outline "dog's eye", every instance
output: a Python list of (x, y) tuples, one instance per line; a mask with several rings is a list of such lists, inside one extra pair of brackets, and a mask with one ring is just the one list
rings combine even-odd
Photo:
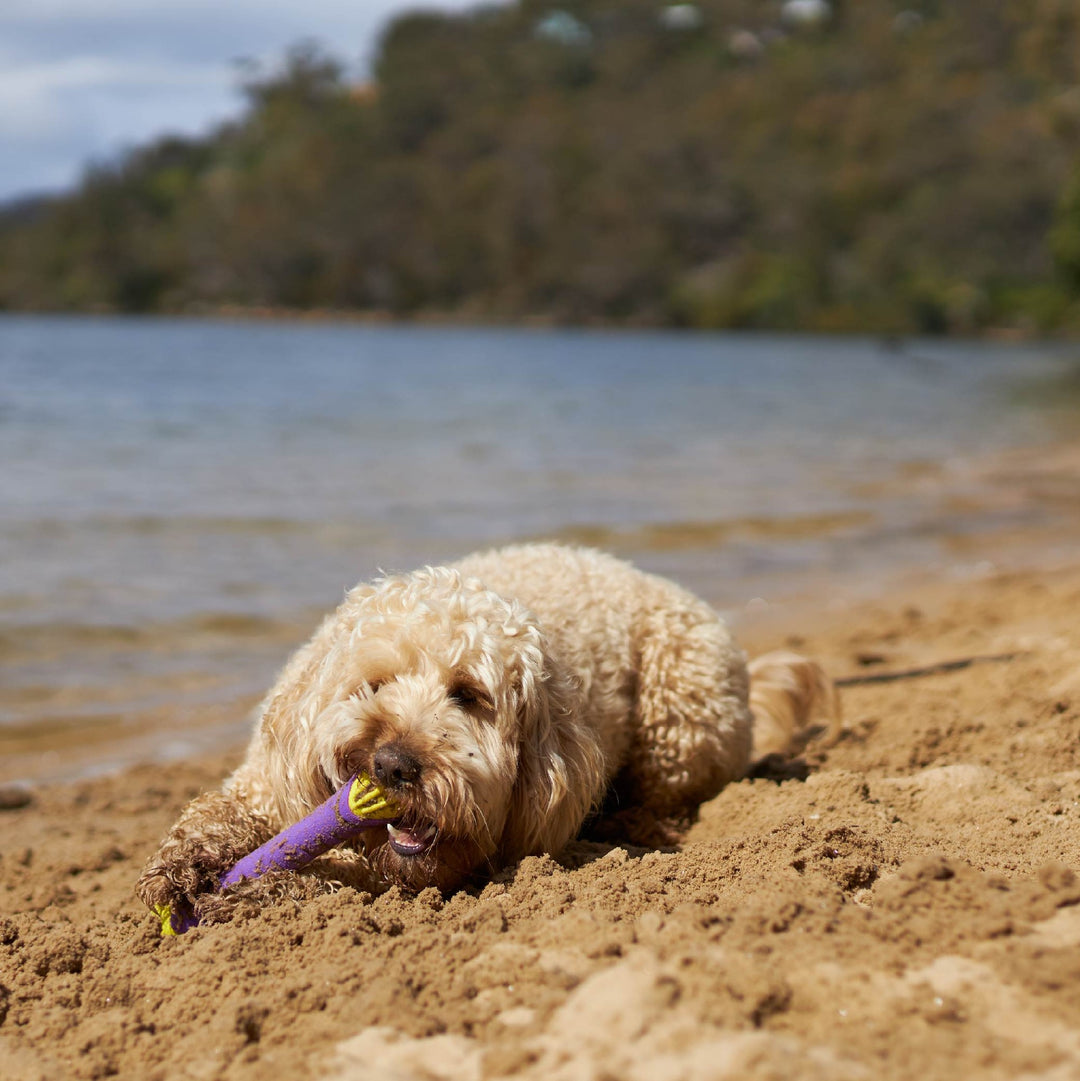
[(458, 684), (451, 689), (448, 697), (456, 704), (466, 709), (475, 708), (491, 709), (491, 703), (485, 694), (476, 688), (466, 684)]

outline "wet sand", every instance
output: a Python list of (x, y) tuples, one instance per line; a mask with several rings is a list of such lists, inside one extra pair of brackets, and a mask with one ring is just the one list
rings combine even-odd
[(0, 811), (0, 1069), (10, 1081), (60, 1077), (432, 1079), (771, 1078), (1070, 1078), (1080, 1074), (1080, 587), (1080, 564), (912, 586), (871, 601), (762, 610), (746, 620), (740, 635), (751, 652), (787, 645), (812, 653), (843, 678), (848, 731), (833, 748), (813, 748), (790, 770), (731, 785), (705, 807), (677, 850), (656, 852), (580, 841), (558, 857), (529, 858), (479, 891), (372, 898), (347, 890), (303, 905), (266, 908), (257, 918), (165, 940), (130, 892), (142, 863), (183, 802), (220, 779), (241, 753), (134, 768), (118, 775), (34, 790), (30, 805)]

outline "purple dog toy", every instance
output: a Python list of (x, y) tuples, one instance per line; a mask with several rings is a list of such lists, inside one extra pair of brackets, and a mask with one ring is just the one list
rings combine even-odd
[[(392, 822), (400, 813), (378, 786), (364, 773), (358, 773), (332, 796), (304, 818), (283, 830), (270, 840), (240, 860), (220, 879), (219, 888), (224, 889), (246, 879), (258, 878), (273, 870), (296, 870), (305, 866), (320, 855), (354, 836), (363, 829)], [(161, 921), (163, 935), (179, 935), (198, 925), (198, 916), (191, 912), (173, 911), (168, 905), (157, 905), (153, 910)]]

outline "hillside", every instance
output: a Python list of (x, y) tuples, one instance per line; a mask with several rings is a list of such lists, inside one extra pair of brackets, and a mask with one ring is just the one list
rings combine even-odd
[(65, 198), (0, 216), (0, 307), (16, 310), (210, 311), (239, 308), (356, 310), (406, 316), (432, 312), (461, 318), (885, 332), (971, 332), (1003, 326), (1028, 331), (1080, 328), (1080, 187), (1072, 179), (1080, 145), (1080, 10), (1068, 0), (838, 2), (819, 20), (794, 18), (801, 4), (728, 0), (665, 7), (654, 0), (569, 0), (561, 5), (526, 0), (457, 16), (416, 14), (389, 25), (368, 86), (351, 84), (337, 60), (309, 45), (296, 48), (280, 71), (251, 78), (244, 117), (201, 140), (165, 139), (89, 171), (78, 190)]

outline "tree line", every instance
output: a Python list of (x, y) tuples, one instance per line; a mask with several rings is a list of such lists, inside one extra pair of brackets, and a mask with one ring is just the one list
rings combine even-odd
[(239, 309), (311, 309), (483, 320), (914, 333), (969, 332), (1002, 327), (1034, 332), (1080, 327), (1080, 10), (1073, 0), (836, 0), (815, 20), (794, 20), (773, 0), (706, 0), (677, 8), (650, 0), (522, 0), (459, 14), (412, 13), (390, 23), (381, 40), (369, 83), (357, 84), (337, 59), (314, 45), (298, 45), (278, 70), (248, 75), (243, 116), (200, 139), (161, 139), (91, 168), (73, 193), (0, 212), (0, 307), (12, 310), (204, 312)]

